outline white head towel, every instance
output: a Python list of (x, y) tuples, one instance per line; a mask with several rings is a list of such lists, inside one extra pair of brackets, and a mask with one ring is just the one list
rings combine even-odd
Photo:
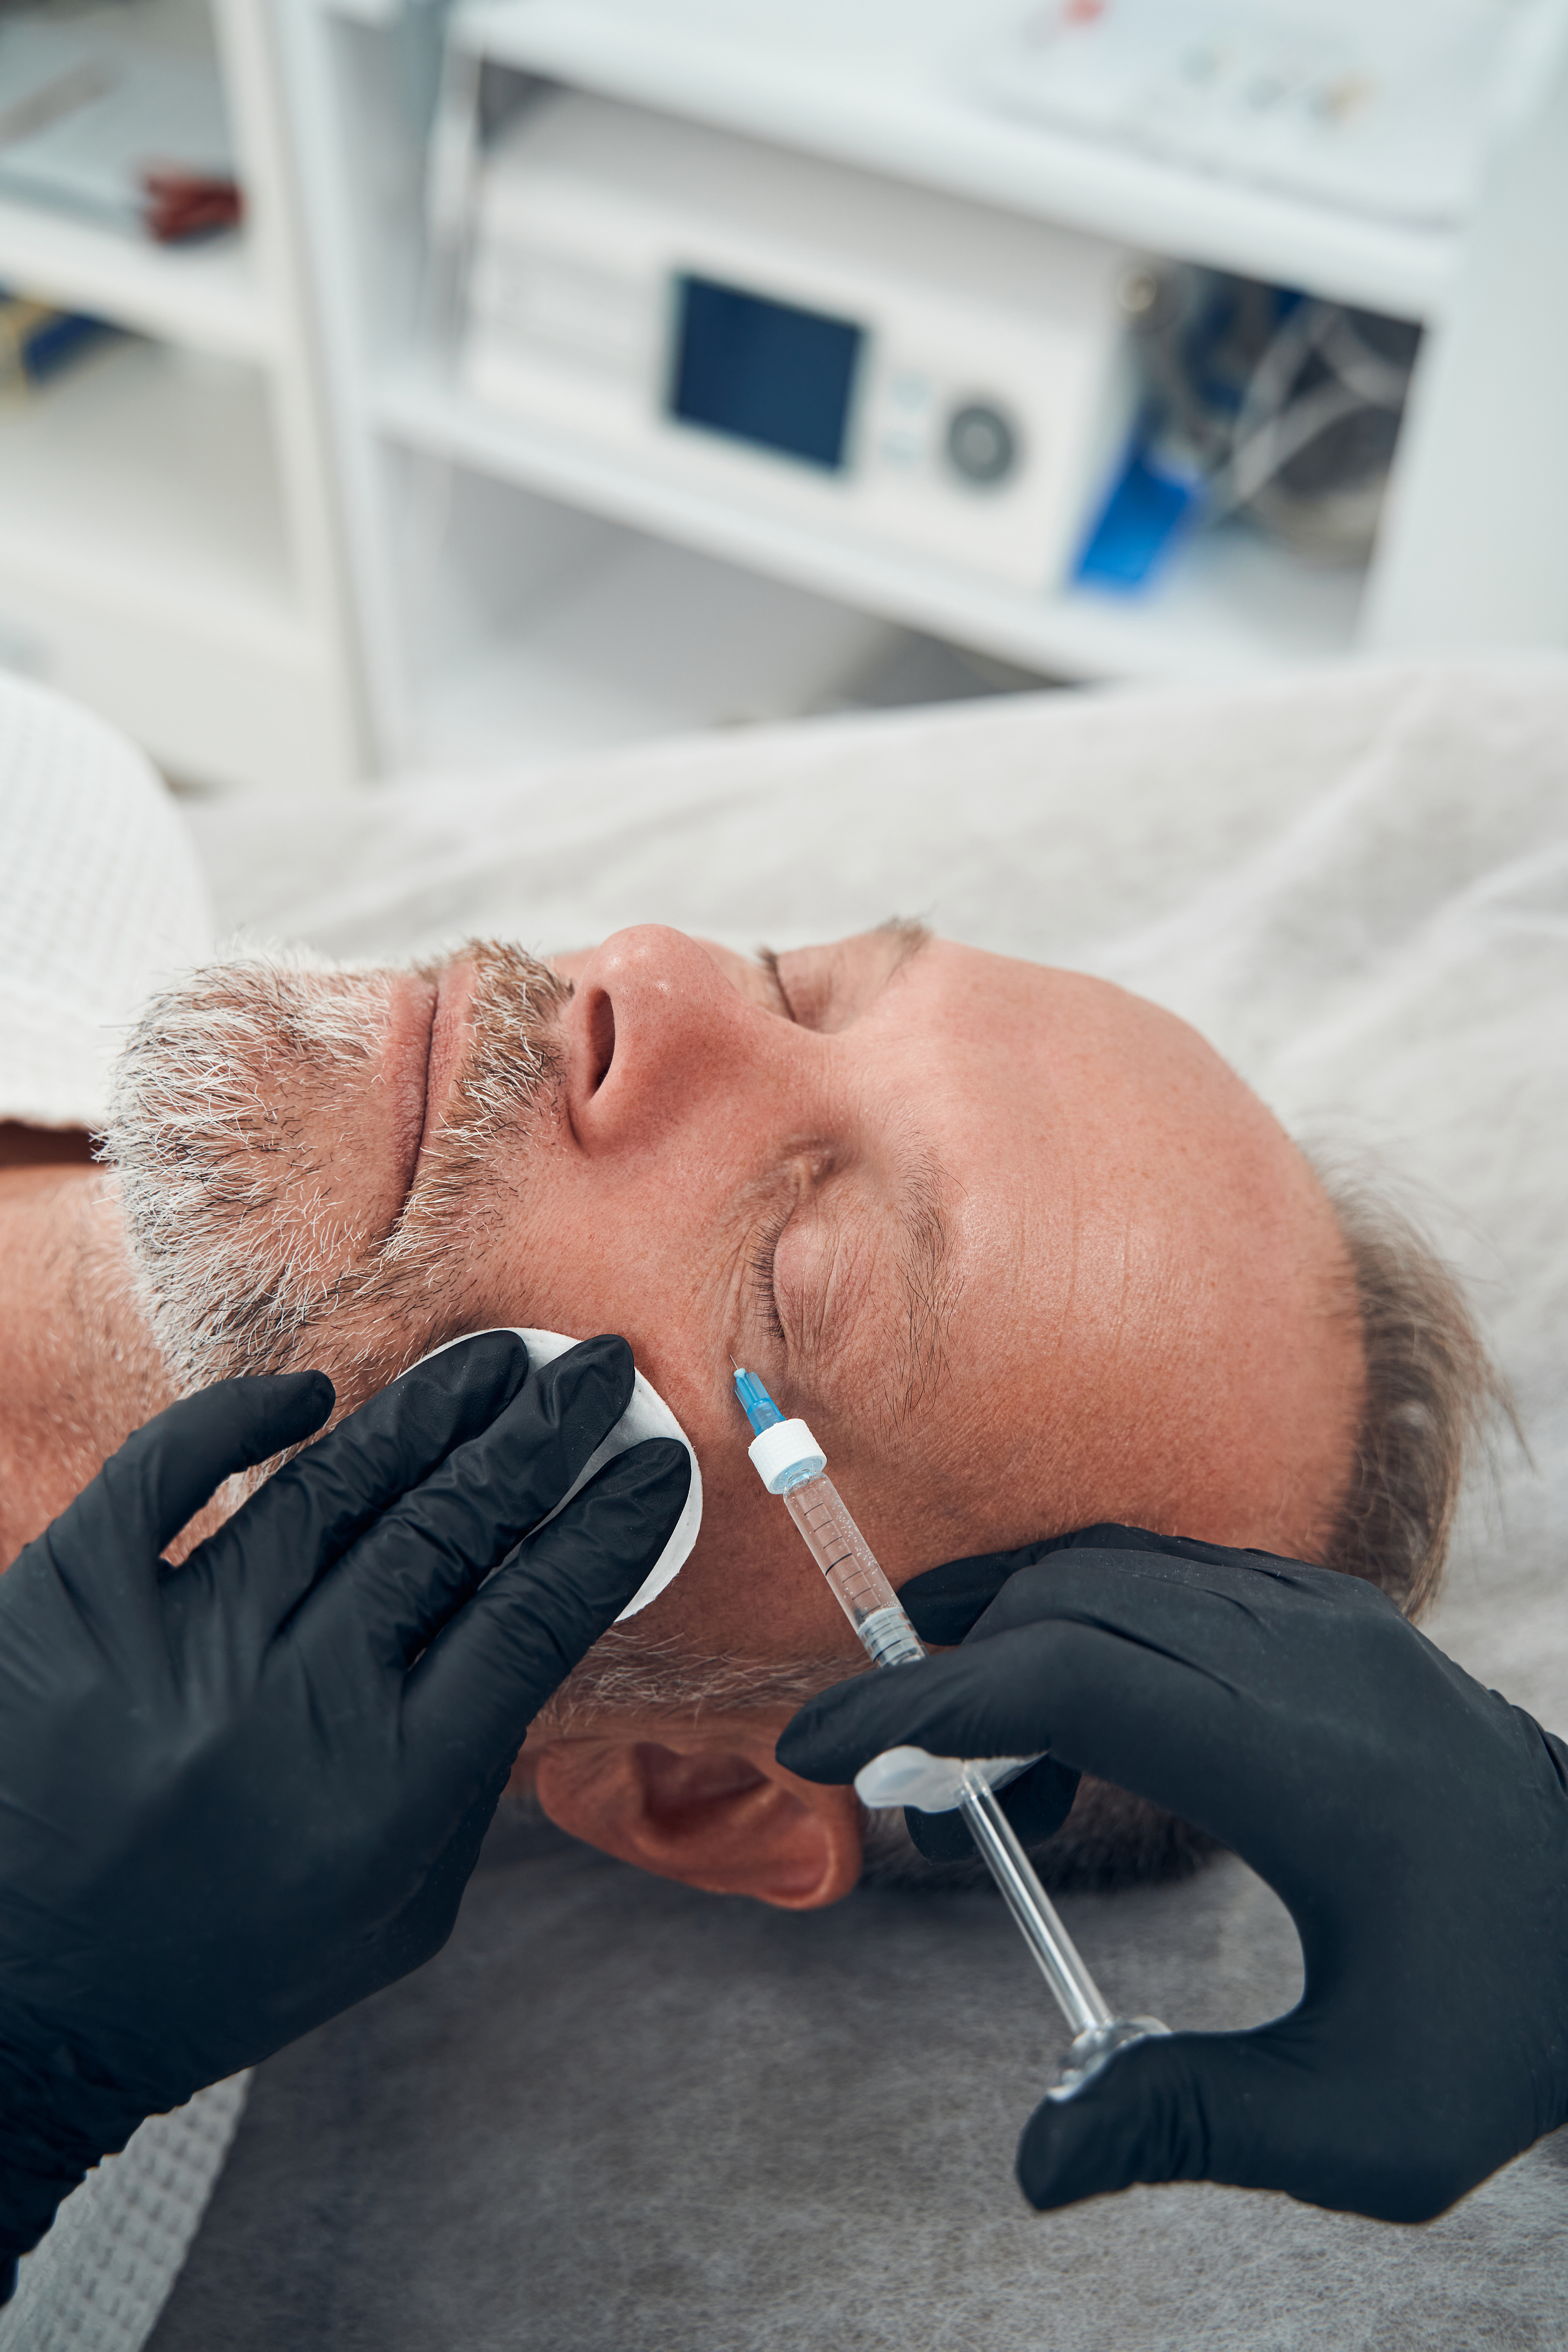
[(0, 1118), (55, 1128), (100, 1126), (106, 1113), (109, 1066), (139, 1006), (166, 975), (212, 953), (213, 920), (206, 886), (181, 814), (144, 755), (114, 730), (44, 688), (0, 674)]

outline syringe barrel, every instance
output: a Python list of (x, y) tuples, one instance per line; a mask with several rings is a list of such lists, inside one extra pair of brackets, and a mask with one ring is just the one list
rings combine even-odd
[(876, 1665), (894, 1664), (921, 1658), (926, 1653), (892, 1588), (829, 1478), (820, 1472), (786, 1491), (782, 1499), (858, 1635)]

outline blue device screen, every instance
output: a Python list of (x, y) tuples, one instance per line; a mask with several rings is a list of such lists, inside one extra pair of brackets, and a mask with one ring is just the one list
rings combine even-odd
[(849, 406), (863, 331), (853, 322), (772, 300), (708, 278), (688, 275), (678, 278), (679, 312), (675, 365), (669, 396), (670, 413), (683, 421), (834, 470), (842, 468)]

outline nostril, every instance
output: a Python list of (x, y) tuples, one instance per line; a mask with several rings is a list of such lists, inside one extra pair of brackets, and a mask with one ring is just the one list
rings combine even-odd
[(614, 1057), (616, 1043), (616, 1026), (613, 1004), (608, 995), (599, 991), (588, 1010), (588, 1032), (591, 1057), (589, 1095), (596, 1094), (607, 1077)]

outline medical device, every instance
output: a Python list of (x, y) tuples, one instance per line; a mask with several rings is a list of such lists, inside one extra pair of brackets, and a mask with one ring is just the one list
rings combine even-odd
[(1138, 310), (1131, 335), (1144, 394), (1125, 469), (1084, 552), (1079, 577), (1126, 590), (1150, 582), (1188, 531), (1238, 515), (1309, 556), (1335, 562), (1365, 562), (1372, 553), (1422, 336), (1418, 325), (1191, 264), (1151, 265), (1125, 292)]
[[(862, 1801), (879, 1807), (911, 1801), (923, 1811), (959, 1810), (1073, 2033), (1068, 2065), (1049, 2096), (1068, 2097), (1121, 2046), (1168, 2029), (1152, 2018), (1114, 2018), (1058, 1917), (994, 1792), (1037, 1759), (945, 1759), (906, 1747), (872, 1760), (856, 1779)], [(804, 1421), (785, 1418), (756, 1376), (737, 1366), (734, 1388), (755, 1433), (748, 1453), (768, 1493), (781, 1496), (814, 1559), (874, 1664), (879, 1667), (920, 1661), (928, 1653), (826, 1470), (826, 1456)]]
[(486, 159), (472, 247), (463, 373), (470, 393), (613, 473), (659, 485), (667, 498), (697, 492), (810, 532), (945, 560), (997, 582), (1044, 592), (1068, 570), (1124, 449), (1134, 394), (1118, 299), (1128, 257), (1111, 242), (595, 96), (559, 91), (535, 98), (500, 132)]

